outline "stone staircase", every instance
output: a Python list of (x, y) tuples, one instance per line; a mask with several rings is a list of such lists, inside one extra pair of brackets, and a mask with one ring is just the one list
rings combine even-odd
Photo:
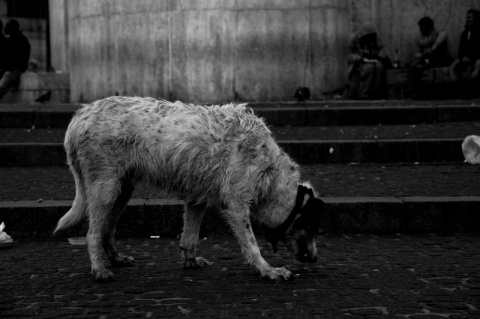
[[(465, 135), (480, 134), (480, 102), (475, 100), (455, 101), (383, 101), (369, 102), (333, 101), (300, 105), (285, 103), (254, 103), (250, 105), (256, 114), (265, 118), (279, 144), (301, 164), (304, 178), (312, 182), (327, 206), (325, 231), (335, 233), (478, 232), (480, 221), (480, 198), (477, 194), (480, 184), (476, 167), (463, 163), (461, 144)], [(0, 189), (5, 195), (0, 196), (0, 219), (6, 222), (8, 233), (20, 237), (49, 237), (56, 222), (69, 208), (75, 193), (73, 180), (65, 165), (65, 156), (62, 144), (64, 133), (73, 113), (80, 105), (50, 103), (41, 105), (21, 104), (0, 106)], [(139, 187), (120, 221), (118, 236), (139, 237), (153, 235), (174, 236), (181, 231), (182, 202), (158, 197), (155, 193)], [(213, 232), (228, 233), (224, 223), (216, 213), (207, 214), (202, 231), (207, 234)], [(74, 235), (84, 231), (84, 224), (60, 236)]]

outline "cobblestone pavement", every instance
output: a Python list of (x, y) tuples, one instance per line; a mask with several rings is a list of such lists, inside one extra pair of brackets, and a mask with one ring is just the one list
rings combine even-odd
[[(277, 126), (269, 127), (277, 140), (341, 140), (408, 139), (428, 139), (451, 138), (464, 138), (465, 136), (475, 134), (480, 135), (480, 122), (457, 122), (455, 123), (446, 123), (411, 125), (346, 126), (303, 126), (299, 127)], [(10, 129), (0, 129), (0, 143), (63, 143), (66, 129), (38, 129), (34, 130), (30, 129), (14, 128)]]
[(439, 237), (430, 235), (418, 236), (397, 236), (362, 236), (322, 237), (318, 239), (319, 261), (315, 264), (300, 264), (291, 260), (283, 247), (276, 256), (261, 238), (262, 255), (274, 266), (287, 266), (296, 274), (295, 280), (274, 282), (261, 279), (253, 268), (245, 264), (236, 241), (229, 237), (209, 238), (202, 241), (199, 254), (215, 264), (204, 269), (187, 270), (182, 267), (177, 239), (129, 239), (118, 242), (119, 250), (134, 257), (137, 263), (135, 267), (113, 269), (117, 280), (112, 283), (95, 284), (89, 272), (89, 263), (86, 246), (71, 246), (65, 241), (17, 241), (13, 247), (0, 249), (0, 318), (195, 318), (234, 317), (324, 318), (480, 318), (480, 238), (470, 235)]
[[(308, 180), (313, 184), (321, 196), (328, 197), (378, 197), (425, 196), (480, 196), (480, 190), (479, 167), (462, 163), (434, 164), (395, 164), (305, 165), (301, 166), (303, 179)], [(0, 201), (39, 200), (73, 200), (75, 193), (74, 179), (66, 167), (9, 167), (0, 169)], [(158, 198), (155, 192), (139, 186), (135, 191), (133, 198)]]

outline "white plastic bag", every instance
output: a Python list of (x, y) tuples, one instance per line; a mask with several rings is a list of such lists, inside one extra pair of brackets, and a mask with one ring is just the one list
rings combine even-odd
[(7, 233), (3, 231), (5, 227), (5, 224), (2, 222), (0, 225), (0, 247), (3, 247), (12, 245), (13, 241), (13, 240)]
[(465, 158), (465, 162), (467, 162), (471, 164), (480, 164), (480, 136), (472, 135), (468, 136), (467, 136), (462, 144), (462, 150)]

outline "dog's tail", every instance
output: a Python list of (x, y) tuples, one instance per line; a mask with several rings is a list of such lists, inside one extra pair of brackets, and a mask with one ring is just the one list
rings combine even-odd
[(75, 198), (71, 209), (59, 220), (56, 228), (53, 233), (54, 234), (58, 231), (65, 228), (69, 227), (77, 223), (86, 216), (86, 204), (85, 191), (84, 186), (81, 180), (79, 172), (78, 172), (72, 167), (71, 171), (72, 171), (75, 180), (76, 192)]

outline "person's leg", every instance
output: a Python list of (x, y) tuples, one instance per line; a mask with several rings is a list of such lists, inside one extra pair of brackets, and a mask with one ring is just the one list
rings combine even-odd
[(474, 79), (478, 79), (478, 78), (480, 74), (480, 59), (476, 60), (473, 66), (473, 70), (471, 76)]
[(375, 78), (375, 65), (371, 63), (363, 63), (360, 67), (360, 73), (359, 94), (359, 98), (364, 98), (362, 99), (370, 98), (373, 90), (373, 85)]
[(379, 63), (375, 65), (375, 69), (373, 73), (374, 78), (372, 82), (371, 92), (371, 96), (374, 98), (385, 98), (386, 96), (386, 75), (384, 66), (380, 63)]
[(461, 64), (461, 61), (458, 59), (454, 61), (449, 68), (450, 77), (452, 81), (458, 81), (459, 77), (459, 68)]
[(421, 59), (415, 59), (411, 64), (408, 70), (408, 95), (413, 98), (417, 97), (420, 93), (421, 89), (421, 79), (424, 68)]
[(0, 101), (4, 96), (10, 89), (10, 88), (16, 84), (20, 77), (21, 73), (17, 71), (5, 71), (3, 75), (0, 80)]
[(348, 80), (349, 84), (347, 96), (348, 99), (354, 99), (358, 98), (358, 93), (360, 81), (360, 75), (358, 71), (358, 66), (359, 65), (355, 66), (354, 67), (350, 73), (349, 76)]

